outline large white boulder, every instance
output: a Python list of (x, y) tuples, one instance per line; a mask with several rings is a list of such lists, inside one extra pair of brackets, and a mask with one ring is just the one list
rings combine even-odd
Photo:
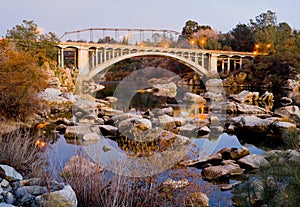
[(70, 185), (66, 185), (62, 190), (52, 192), (41, 195), (36, 197), (35, 200), (35, 206), (40, 207), (46, 206), (57, 207), (62, 207), (60, 206), (69, 207), (77, 207), (77, 199), (76, 195), (74, 191)]

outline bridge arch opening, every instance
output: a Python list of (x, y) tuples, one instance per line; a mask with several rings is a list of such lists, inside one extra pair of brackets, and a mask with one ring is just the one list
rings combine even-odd
[(154, 58), (158, 57), (163, 58), (167, 58), (173, 61), (180, 63), (193, 71), (201, 77), (205, 77), (209, 75), (209, 71), (192, 61), (188, 61), (183, 57), (168, 53), (162, 53), (154, 52), (156, 53), (143, 52), (140, 52), (136, 53), (132, 53), (117, 57), (110, 59), (104, 63), (100, 64), (100, 65), (93, 68), (86, 74), (85, 79), (91, 79), (99, 73), (104, 75), (106, 71), (112, 66), (123, 61), (135, 58)]
[(73, 69), (78, 68), (78, 48), (76, 47), (70, 46), (64, 47), (56, 46), (57, 50), (58, 48), (57, 55), (57, 60), (58, 66), (63, 67), (61, 68), (66, 68)]

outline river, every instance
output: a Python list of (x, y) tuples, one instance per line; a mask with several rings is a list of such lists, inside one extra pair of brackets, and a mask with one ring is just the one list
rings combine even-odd
[[(186, 104), (182, 101), (184, 93), (187, 91), (199, 94), (204, 92), (205, 89), (198, 87), (178, 86), (177, 90), (178, 92), (175, 98), (158, 97), (148, 93), (140, 93), (134, 96), (130, 101), (129, 106), (126, 106), (115, 103), (114, 108), (125, 110), (134, 108), (137, 113), (149, 109), (167, 107), (171, 106), (174, 110), (174, 116), (178, 115), (182, 112), (187, 112), (191, 115), (206, 114), (210, 114), (208, 105), (201, 109), (194, 104)], [(241, 140), (237, 136), (224, 133), (217, 134), (202, 138), (197, 138), (193, 139), (194, 146), (189, 149), (188, 153), (191, 158), (196, 155), (192, 152), (198, 152), (197, 156), (206, 156), (217, 152), (221, 149), (227, 147), (234, 147), (239, 148), (243, 146), (249, 149), (251, 154), (258, 154), (262, 155), (265, 151), (261, 148)], [(65, 139), (63, 135), (58, 135), (56, 142), (52, 144), (49, 152), (50, 168), (53, 173), (53, 176), (58, 176), (66, 162), (75, 154), (86, 154), (86, 146), (77, 145), (73, 144)], [(189, 173), (187, 179), (191, 182), (195, 183), (208, 194), (210, 201), (210, 206), (233, 206), (231, 199), (232, 195), (231, 191), (221, 191), (219, 186), (199, 178), (201, 175), (201, 169), (193, 168), (188, 168)], [(180, 173), (183, 169), (174, 168), (176, 169), (168, 169), (155, 175), (158, 181), (162, 181), (169, 177), (176, 175), (176, 179), (180, 179), (185, 178), (185, 172)], [(102, 99), (108, 96), (114, 96), (119, 82), (105, 82), (105, 89), (100, 91), (96, 94), (96, 98)], [(295, 94), (287, 91), (273, 91), (275, 103), (271, 106), (270, 105), (271, 111), (280, 106), (280, 98), (284, 96), (291, 97), (297, 101), (299, 100), (299, 94)], [(121, 152), (125, 152), (112, 140), (106, 139), (107, 144), (117, 149)], [(226, 89), (224, 91), (225, 95), (228, 95), (232, 93), (237, 93), (245, 89), (238, 88), (234, 92)], [(229, 183), (235, 183), (237, 180), (230, 180)], [(266, 90), (260, 89), (259, 92), (262, 93)], [(247, 89), (251, 91), (259, 91), (254, 89)], [(117, 157), (113, 157), (110, 159), (120, 159)], [(226, 119), (226, 114), (225, 117), (221, 116), (219, 117)], [(181, 194), (185, 194), (183, 190)]]

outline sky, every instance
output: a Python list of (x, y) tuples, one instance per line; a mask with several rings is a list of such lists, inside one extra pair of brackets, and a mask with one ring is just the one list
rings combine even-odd
[(22, 24), (22, 20), (32, 20), (40, 27), (42, 27), (45, 33), (54, 32), (59, 38), (64, 32), (90, 28), (102, 27), (133, 28), (168, 29), (180, 32), (188, 19), (196, 21), (201, 25), (209, 25), (214, 29), (223, 33), (227, 33), (239, 23), (249, 23), (249, 20), (268, 10), (275, 12), (277, 16), (278, 23), (282, 22), (286, 22), (294, 29), (300, 30), (300, 0), (207, 0), (106, 0), (0, 0), (0, 37), (5, 36), (8, 30), (13, 28), (16, 25)]

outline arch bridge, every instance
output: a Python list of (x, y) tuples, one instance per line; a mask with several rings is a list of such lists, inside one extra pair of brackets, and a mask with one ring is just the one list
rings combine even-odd
[(160, 47), (137, 45), (106, 44), (78, 42), (61, 42), (57, 45), (58, 51), (58, 65), (63, 68), (77, 68), (81, 71), (85, 71), (86, 77), (90, 79), (110, 66), (123, 60), (135, 57), (156, 56), (167, 57), (173, 59), (186, 65), (199, 74), (207, 76), (220, 72), (224, 73), (235, 70), (240, 70), (243, 68), (243, 64), (246, 59), (254, 60), (254, 54), (250, 52), (223, 51), (219, 50), (189, 49)]

